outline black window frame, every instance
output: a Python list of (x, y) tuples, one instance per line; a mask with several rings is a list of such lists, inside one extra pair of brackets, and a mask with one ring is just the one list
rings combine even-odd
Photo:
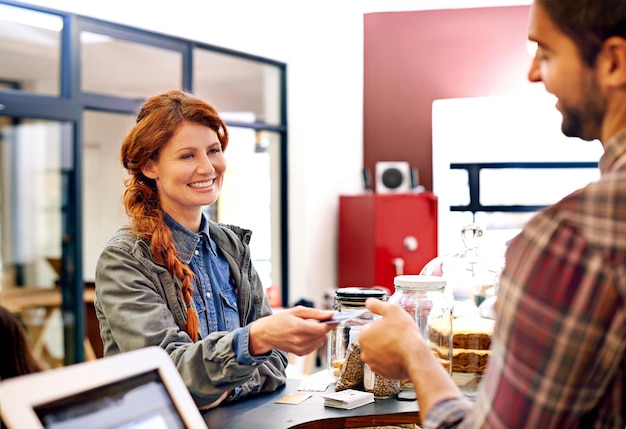
[(156, 47), (180, 51), (183, 56), (182, 88), (193, 93), (193, 49), (198, 48), (226, 54), (276, 67), (280, 72), (280, 123), (271, 125), (262, 121), (249, 122), (227, 121), (227, 126), (270, 131), (280, 135), (280, 200), (281, 298), (283, 307), (289, 302), (288, 187), (287, 84), (287, 64), (258, 56), (201, 42), (97, 19), (67, 12), (10, 0), (0, 0), (0, 4), (61, 16), (64, 24), (61, 35), (60, 91), (58, 97), (24, 92), (17, 88), (12, 89), (0, 88), (0, 115), (5, 116), (55, 120), (73, 124), (73, 169), (68, 176), (67, 212), (63, 224), (63, 262), (61, 272), (61, 279), (63, 299), (62, 310), (65, 319), (69, 317), (75, 319), (70, 329), (65, 329), (65, 365), (85, 361), (84, 340), (86, 333), (86, 314), (82, 298), (84, 291), (82, 255), (83, 248), (82, 199), (83, 112), (87, 110), (129, 114), (135, 114), (144, 100), (126, 98), (80, 91), (80, 31), (88, 31)]

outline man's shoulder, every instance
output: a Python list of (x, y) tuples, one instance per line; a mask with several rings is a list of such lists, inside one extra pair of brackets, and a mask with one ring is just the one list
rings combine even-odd
[(589, 242), (600, 246), (626, 250), (626, 238), (613, 232), (626, 230), (626, 170), (617, 170), (603, 175), (599, 180), (592, 182), (568, 195), (558, 202), (550, 206), (538, 215), (543, 226), (547, 221), (556, 228), (570, 227), (579, 234), (583, 235)]

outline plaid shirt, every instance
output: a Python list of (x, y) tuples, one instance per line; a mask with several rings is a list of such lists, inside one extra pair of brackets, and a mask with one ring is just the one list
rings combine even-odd
[(476, 403), (472, 404), (466, 400), (446, 400), (435, 405), (425, 420), (424, 428), (591, 428), (626, 428), (626, 131), (609, 140), (599, 164), (602, 177), (537, 214), (510, 244), (506, 254), (506, 266), (501, 276), (497, 306), (498, 318), (492, 340), (492, 352), (487, 371), (480, 385)]

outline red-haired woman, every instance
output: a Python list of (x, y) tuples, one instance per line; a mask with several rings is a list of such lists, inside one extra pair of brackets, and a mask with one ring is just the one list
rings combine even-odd
[(257, 393), (275, 390), (285, 383), (286, 351), (304, 355), (322, 346), (332, 325), (317, 323), (330, 317), (331, 312), (311, 308), (297, 307), (273, 314), (256, 271), (251, 262), (249, 243), (252, 232), (238, 227), (215, 223), (203, 214), (202, 207), (216, 202), (223, 182), (226, 166), (224, 151), (228, 144), (228, 132), (215, 107), (184, 91), (172, 91), (149, 98), (139, 112), (136, 123), (122, 143), (121, 160), (128, 173), (123, 201), (131, 223), (117, 232), (103, 250), (96, 268), (96, 308), (106, 356), (157, 344), (169, 353), (200, 409), (214, 406), (225, 400), (233, 400)]

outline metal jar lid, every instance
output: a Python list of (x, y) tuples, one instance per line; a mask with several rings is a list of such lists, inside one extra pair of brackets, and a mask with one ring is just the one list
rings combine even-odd
[(386, 300), (386, 291), (379, 289), (375, 288), (353, 287), (338, 288), (335, 293), (335, 299), (345, 303), (364, 303), (367, 298), (376, 298), (382, 300)]

